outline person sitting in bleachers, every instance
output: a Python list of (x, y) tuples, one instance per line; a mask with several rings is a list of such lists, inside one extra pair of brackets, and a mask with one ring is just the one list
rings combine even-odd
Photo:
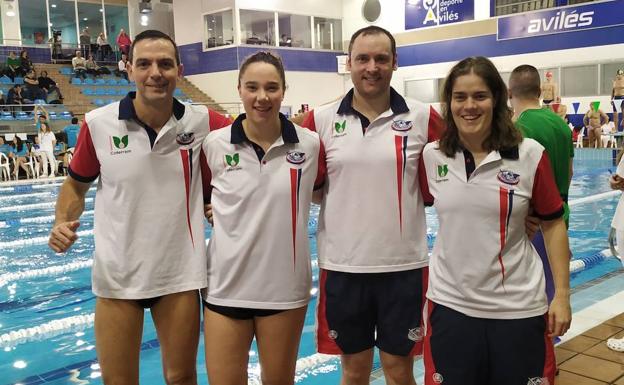
[(46, 100), (47, 94), (45, 90), (41, 88), (35, 70), (31, 69), (24, 78), (24, 98), (32, 100)]
[(29, 155), (29, 150), (27, 145), (23, 142), (21, 138), (15, 135), (13, 139), (12, 145), (14, 153), (15, 163), (13, 174), (16, 180), (18, 179), (19, 173), (20, 168), (23, 169), (27, 177), (30, 178), (30, 170), (26, 166), (28, 162), (27, 156)]
[(90, 74), (95, 78), (101, 75), (106, 74), (110, 74), (110, 70), (107, 69), (109, 68), (99, 66), (95, 61), (93, 56), (94, 55), (90, 54), (86, 62), (87, 73)]
[(75, 52), (75, 56), (72, 60), (72, 66), (76, 77), (81, 77), (83, 80), (86, 79), (86, 61), (82, 54), (80, 50), (76, 50)]
[(21, 107), (15, 107), (15, 105), (21, 105), (25, 102), (23, 97), (22, 96), (22, 86), (18, 84), (16, 84), (8, 91), (7, 100), (7, 105), (11, 105), (11, 109), (13, 113), (13, 115), (15, 115), (15, 111), (19, 108), (21, 109)]
[(13, 82), (15, 77), (20, 76), (20, 58), (16, 56), (15, 52), (11, 51), (8, 56), (6, 60), (6, 64), (5, 73)]
[(33, 63), (32, 62), (29, 57), (28, 51), (24, 48), (20, 53), (20, 74), (21, 76), (25, 76), (29, 71), (34, 69)]
[(49, 77), (47, 71), (43, 70), (38, 79), (39, 87), (43, 89), (47, 93), (46, 102), (49, 104), (62, 104), (63, 100), (63, 96), (55, 81)]
[(126, 80), (128, 80), (128, 73), (127, 69), (130, 63), (129, 62), (127, 56), (127, 54), (123, 53), (122, 52), (122, 57), (120, 61), (118, 63), (118, 67), (115, 71), (116, 76), (124, 78)]

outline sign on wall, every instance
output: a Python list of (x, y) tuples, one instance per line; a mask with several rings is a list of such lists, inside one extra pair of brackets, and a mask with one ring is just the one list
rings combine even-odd
[(498, 18), (497, 39), (501, 40), (514, 39), (592, 29), (624, 25), (624, 0), (609, 1), (579, 6), (559, 8)]
[(405, 30), (412, 29), (436, 26), (474, 19), (474, 0), (406, 0), (405, 5)]

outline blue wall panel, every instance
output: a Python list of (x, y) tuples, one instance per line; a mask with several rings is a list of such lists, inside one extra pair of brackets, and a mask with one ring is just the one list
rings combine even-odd
[(255, 47), (244, 46), (203, 51), (201, 43), (193, 43), (195, 44), (184, 45), (179, 47), (180, 53), (185, 69), (184, 68), (185, 75), (191, 75), (232, 70), (237, 70), (246, 57), (260, 50), (268, 50), (278, 53), (282, 57), (286, 70), (293, 71), (322, 72), (337, 72), (337, 63), (336, 56), (342, 54), (338, 52), (316, 51), (284, 49), (263, 46)]

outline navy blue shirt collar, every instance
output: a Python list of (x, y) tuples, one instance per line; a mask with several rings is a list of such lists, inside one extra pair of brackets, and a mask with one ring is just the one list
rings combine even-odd
[[(142, 121), (137, 117), (135, 107), (134, 109), (133, 101), (136, 97), (136, 92), (132, 91), (127, 94), (120, 102), (119, 107), (119, 120), (129, 120), (134, 119), (140, 122)], [(185, 106), (175, 98), (173, 98), (173, 113), (176, 119), (179, 120), (184, 116), (185, 110)]]
[[(283, 141), (286, 143), (299, 143), (299, 141), (294, 124), (287, 119), (281, 112), (279, 116)], [(246, 141), (250, 142), (246, 135), (244, 131), (242, 122), (246, 119), (246, 114), (244, 113), (238, 116), (232, 125), (231, 132), (231, 144), (240, 144)]]
[[(405, 100), (402, 96), (391, 87), (390, 90), (390, 107), (394, 114), (399, 114), (409, 112), (409, 109)], [(347, 114), (358, 115), (358, 112), (352, 107), (353, 101), (354, 91), (353, 87), (345, 96), (342, 101), (337, 112), (339, 114)]]

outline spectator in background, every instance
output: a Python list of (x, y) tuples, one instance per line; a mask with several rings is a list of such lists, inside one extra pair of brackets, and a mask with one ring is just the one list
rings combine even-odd
[(75, 147), (78, 135), (80, 130), (80, 126), (78, 124), (78, 118), (74, 117), (71, 119), (71, 123), (63, 128), (63, 132), (65, 133), (67, 141), (68, 149), (69, 152), (73, 152), (73, 148)]
[(104, 60), (109, 60), (112, 49), (110, 45), (107, 40), (106, 35), (105, 37), (104, 32), (101, 32), (98, 36), (96, 41), (98, 49), (99, 60), (103, 61)]
[(20, 168), (23, 169), (29, 179), (30, 175), (29, 169), (25, 166), (28, 162), (27, 157), (29, 153), (29, 149), (23, 142), (21, 138), (15, 135), (13, 139), (13, 148), (15, 159), (14, 176), (17, 181), (18, 177)]
[(86, 61), (82, 54), (80, 50), (75, 51), (76, 56), (72, 59), (72, 66), (76, 77), (81, 77), (83, 80), (86, 79), (87, 68), (86, 67)]
[(25, 98), (31, 100), (46, 100), (47, 95), (46, 91), (41, 88), (38, 79), (34, 70), (30, 70), (24, 78), (24, 88)]
[(46, 121), (40, 121), (40, 129), (38, 134), (38, 138), (40, 143), (40, 154), (43, 168), (42, 177), (45, 178), (48, 176), (48, 162), (50, 165), (50, 177), (54, 177), (57, 171), (57, 164), (55, 160), (54, 149), (56, 142), (56, 138), (49, 125)]
[(34, 70), (34, 67), (31, 60), (30, 60), (28, 52), (25, 48), (20, 53), (20, 75), (22, 76), (27, 75), (29, 71)]
[(48, 76), (47, 71), (43, 70), (38, 79), (39, 87), (46, 91), (47, 96), (46, 100), (48, 104), (62, 104), (63, 97), (60, 90), (57, 86), (56, 82)]
[(4, 137), (0, 136), (0, 153), (2, 153), (8, 157), (13, 156), (11, 155), (13, 152), (13, 148), (5, 142), (5, 141)]
[(557, 96), (554, 103), (553, 103), (549, 106), (552, 111), (563, 119), (566, 120), (567, 114), (567, 107), (566, 105), (561, 103), (561, 97)]
[(102, 67), (100, 66), (96, 63), (92, 54), (89, 54), (89, 56), (86, 62), (86, 72), (89, 74), (93, 75), (94, 78), (99, 76), (103, 74), (110, 74), (110, 72), (106, 67)]
[(15, 52), (11, 51), (8, 56), (6, 60), (6, 64), (5, 73), (13, 82), (16, 76), (20, 76), (20, 58), (15, 55)]
[(122, 57), (120, 61), (118, 63), (118, 67), (115, 71), (115, 75), (123, 78), (128, 81), (128, 67), (130, 64), (127, 57), (127, 54), (123, 53), (122, 52)]
[(116, 43), (120, 52), (127, 55), (132, 42), (130, 38), (126, 33), (123, 27), (120, 31), (119, 35), (117, 36)]
[(24, 103), (24, 99), (22, 96), (22, 86), (18, 84), (15, 84), (8, 92), (7, 99), (7, 103), (8, 105), (12, 105), (11, 109), (13, 113), (14, 116), (15, 114), (15, 109), (14, 105), (20, 105)]
[(91, 37), (88, 28), (84, 28), (80, 34), (79, 38), (80, 46), (83, 56), (86, 57), (91, 53), (90, 45), (91, 43)]

